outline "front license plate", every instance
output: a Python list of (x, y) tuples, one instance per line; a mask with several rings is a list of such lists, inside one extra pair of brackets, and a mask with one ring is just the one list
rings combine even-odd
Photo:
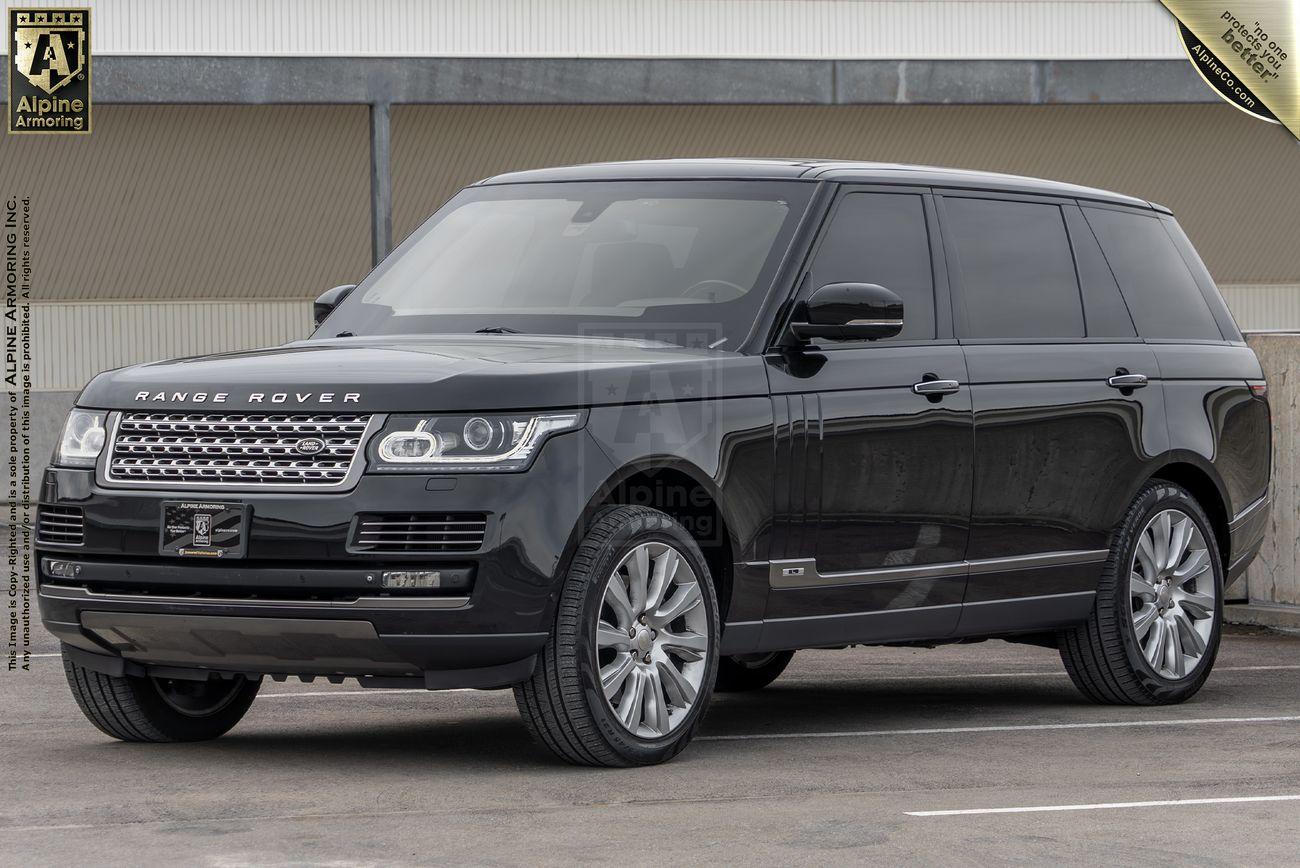
[(237, 503), (182, 501), (165, 501), (162, 506), (160, 549), (161, 555), (215, 558), (236, 558), (245, 555), (248, 505)]

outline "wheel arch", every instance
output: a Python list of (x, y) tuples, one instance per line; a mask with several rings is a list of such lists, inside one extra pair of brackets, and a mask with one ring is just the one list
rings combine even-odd
[(1230, 533), (1231, 509), (1225, 487), (1213, 465), (1193, 453), (1174, 453), (1150, 476), (1150, 480), (1160, 480), (1176, 484), (1187, 490), (1196, 500), (1209, 517), (1218, 545), (1220, 558), (1226, 573), (1230, 558), (1231, 542)]
[(574, 548), (594, 517), (607, 507), (620, 505), (647, 506), (665, 512), (681, 524), (700, 546), (713, 579), (722, 618), (725, 622), (732, 591), (734, 563), (739, 549), (731, 529), (734, 525), (728, 519), (719, 490), (709, 475), (690, 462), (670, 456), (643, 458), (619, 468), (599, 487), (588, 503), (570, 546)]

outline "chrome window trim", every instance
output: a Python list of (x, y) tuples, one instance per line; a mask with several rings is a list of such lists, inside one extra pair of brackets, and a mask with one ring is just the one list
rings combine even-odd
[[(238, 482), (209, 482), (162, 480), (153, 481), (125, 480), (112, 476), (110, 470), (121, 418), (125, 411), (110, 411), (109, 416), (109, 433), (96, 465), (96, 482), (104, 488), (168, 490), (182, 492), (193, 490), (209, 490), (256, 493), (267, 492), (288, 492), (329, 493), (349, 490), (355, 486), (367, 467), (365, 456), (370, 439), (386, 423), (387, 414), (369, 413), (370, 418), (361, 435), (346, 476), (338, 482), (325, 484), (309, 483), (286, 484)], [(206, 411), (169, 408), (161, 412), (198, 413)], [(254, 414), (262, 411), (233, 410), (227, 415)], [(358, 411), (341, 415), (367, 415), (366, 411)], [(324, 415), (332, 411), (317, 411)]]
[(363, 609), (446, 610), (467, 607), (471, 598), (467, 596), (428, 597), (360, 597), (350, 600), (306, 600), (260, 599), (175, 596), (94, 592), (86, 588), (53, 584), (41, 584), (40, 597), (58, 600), (148, 605), (251, 608), (293, 608), (322, 610), (339, 609)]
[[(889, 567), (869, 570), (822, 573), (818, 570), (815, 559), (770, 560), (766, 565), (769, 570), (769, 586), (774, 589), (819, 588), (937, 578), (949, 578), (1045, 567), (1079, 565), (1103, 562), (1109, 555), (1108, 549), (1047, 552), (1002, 558), (970, 560), (913, 566)], [(762, 568), (763, 562), (752, 565)]]

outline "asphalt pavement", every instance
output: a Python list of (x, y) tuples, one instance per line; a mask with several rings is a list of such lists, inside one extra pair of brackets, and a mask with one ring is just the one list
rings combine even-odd
[(781, 680), (757, 693), (716, 697), (700, 739), (668, 766), (628, 770), (577, 769), (560, 764), (529, 740), (508, 692), (378, 692), (325, 684), (267, 684), (243, 723), (218, 742), (184, 745), (130, 745), (109, 740), (83, 719), (67, 689), (53, 640), (42, 633), (28, 672), (0, 672), (0, 865), (209, 865), (552, 864), (928, 864), (1300, 864), (1300, 637), (1234, 628), (1207, 686), (1188, 704), (1158, 709), (1090, 705), (1074, 691), (1054, 651), (994, 641), (926, 650), (867, 648), (799, 653)]

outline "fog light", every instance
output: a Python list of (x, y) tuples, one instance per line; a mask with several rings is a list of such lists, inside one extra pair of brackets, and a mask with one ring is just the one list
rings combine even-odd
[(47, 559), (45, 562), (46, 573), (52, 577), (63, 578), (75, 578), (81, 573), (81, 565), (75, 562), (59, 560)]
[(441, 587), (441, 571), (384, 571), (382, 578), (382, 584), (384, 588), (395, 589), (435, 589)]

